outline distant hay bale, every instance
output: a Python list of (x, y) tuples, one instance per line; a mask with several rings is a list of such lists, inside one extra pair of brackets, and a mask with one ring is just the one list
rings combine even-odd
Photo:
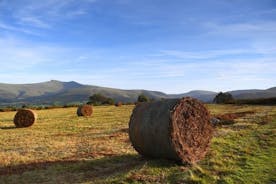
[(129, 136), (133, 146), (141, 155), (157, 158), (164, 158), (187, 163), (194, 163), (202, 159), (207, 152), (213, 135), (213, 127), (210, 121), (210, 114), (203, 104), (199, 101), (189, 97), (179, 99), (168, 99), (160, 101), (145, 103), (141, 103), (137, 104), (133, 111), (129, 124)]
[(122, 102), (118, 102), (114, 105), (117, 107), (119, 107), (123, 105), (123, 103)]
[(79, 116), (83, 116), (88, 117), (86, 116), (91, 116), (93, 112), (93, 108), (92, 105), (82, 105), (78, 107), (77, 111), (77, 115)]
[(36, 121), (37, 117), (37, 115), (34, 111), (27, 109), (19, 109), (14, 118), (14, 123), (16, 127), (20, 128), (32, 126)]

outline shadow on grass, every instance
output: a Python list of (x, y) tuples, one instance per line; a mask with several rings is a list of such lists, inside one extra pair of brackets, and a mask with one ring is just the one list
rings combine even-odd
[[(55, 176), (58, 175), (67, 176), (63, 178), (68, 181), (64, 182), (79, 182), (79, 180), (83, 181), (99, 179), (108, 177), (120, 174), (126, 173), (136, 168), (142, 167), (147, 161), (147, 160), (143, 158), (138, 155), (121, 155), (119, 156), (106, 157), (102, 158), (93, 160), (71, 160), (49, 161), (41, 162), (24, 164), (12, 166), (8, 166), (0, 167), (0, 177), (5, 177), (13, 175), (21, 175), (26, 172), (29, 172), (29, 177), (32, 177), (32, 175), (37, 175), (36, 171), (37, 172), (43, 172), (47, 173), (47, 170), (55, 171)], [(82, 175), (82, 178), (76, 177), (74, 179), (74, 174), (76, 176)]]
[(0, 129), (6, 129), (4, 130), (12, 129), (16, 129), (16, 127), (14, 126), (7, 126), (9, 127), (6, 126), (4, 127), (0, 127)]

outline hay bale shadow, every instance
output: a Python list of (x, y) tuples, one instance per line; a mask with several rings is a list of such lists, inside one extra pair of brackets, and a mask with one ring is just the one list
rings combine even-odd
[[(6, 177), (12, 175), (21, 175), (25, 173), (25, 172), (29, 172), (29, 176), (27, 177), (32, 177), (32, 173), (31, 175), (30, 172), (43, 172), (43, 170), (49, 170), (56, 169), (55, 177), (59, 175), (64, 176), (65, 182), (72, 183), (79, 183), (101, 179), (126, 173), (132, 170), (143, 166), (147, 161), (139, 155), (122, 155), (118, 156), (104, 157), (103, 158), (92, 160), (68, 160), (48, 161), (38, 162), (23, 164), (12, 166), (6, 166), (0, 167), (0, 177)], [(73, 176), (79, 175), (81, 174), (84, 176), (81, 178), (78, 177), (74, 178)], [(43, 180), (43, 178), (38, 178), (39, 180)]]
[(9, 127), (6, 126), (4, 127), (0, 127), (0, 129), (7, 130), (12, 129), (16, 129), (16, 127), (14, 126), (7, 126)]

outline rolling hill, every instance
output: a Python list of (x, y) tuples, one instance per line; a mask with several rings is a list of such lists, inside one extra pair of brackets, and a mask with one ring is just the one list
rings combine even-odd
[(230, 91), (230, 92), (235, 98), (240, 99), (250, 99), (263, 98), (267, 98), (276, 97), (276, 87), (272, 87), (274, 88), (270, 88), (265, 90), (254, 89), (250, 90), (244, 90)]
[[(45, 82), (29, 84), (10, 84), (0, 83), (0, 106), (18, 105), (27, 104), (34, 104), (39, 105), (43, 104), (48, 105), (58, 104), (79, 103), (84, 103), (88, 101), (88, 97), (96, 93), (100, 93), (108, 97), (115, 99), (115, 101), (130, 102), (135, 102), (137, 98), (140, 94), (144, 94), (150, 98), (156, 99), (167, 98), (180, 98), (184, 96), (189, 96), (200, 99), (205, 102), (211, 102), (217, 93), (216, 92), (199, 90), (191, 91), (187, 93), (177, 94), (166, 94), (158, 91), (140, 90), (127, 90), (103, 87), (88, 85), (84, 85), (73, 81), (69, 82), (63, 82), (55, 80)], [(276, 87), (265, 90), (245, 90), (229, 91), (235, 98), (244, 99), (274, 97), (276, 97)]]
[(80, 84), (74, 81), (68, 82), (64, 82), (53, 80), (49, 81), (40, 83), (26, 84), (8, 84), (0, 83), (0, 105), (4, 106), (16, 104), (57, 104), (80, 103), (87, 102), (88, 97), (96, 93), (100, 93), (106, 96), (113, 98), (117, 101), (130, 102), (136, 101), (137, 97), (142, 93), (151, 98), (157, 99), (160, 98), (169, 98), (165, 93), (155, 91), (139, 90), (125, 90), (110, 88)]

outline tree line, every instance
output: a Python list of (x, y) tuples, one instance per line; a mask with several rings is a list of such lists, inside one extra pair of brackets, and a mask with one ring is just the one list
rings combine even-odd
[[(111, 98), (105, 96), (99, 93), (97, 93), (89, 97), (89, 102), (88, 100), (87, 104), (94, 105), (113, 105), (115, 104), (115, 100)], [(137, 102), (148, 102), (152, 100), (150, 99), (146, 96), (147, 95), (142, 94), (140, 94), (137, 99)], [(122, 102), (118, 102), (116, 103), (120, 103)]]
[(276, 97), (266, 98), (248, 99), (234, 99), (232, 95), (231, 94), (226, 92), (227, 93), (219, 92), (215, 97), (213, 101), (213, 103), (220, 104), (235, 104), (240, 105), (244, 104), (253, 105), (276, 105)]
[[(240, 105), (244, 104), (253, 105), (276, 105), (276, 97), (269, 98), (247, 99), (234, 99), (234, 98), (231, 94), (226, 92), (227, 93), (220, 92), (214, 97), (213, 102), (213, 103), (218, 104), (233, 104)], [(79, 106), (79, 103), (77, 104), (54, 105), (38, 105), (24, 104), (19, 107), (20, 106), (14, 106), (0, 107), (0, 112), (13, 111), (15, 111), (21, 108), (29, 108), (38, 110), (42, 109), (63, 108), (71, 107), (75, 107)], [(109, 97), (107, 97), (99, 93), (98, 93), (89, 97), (87, 104), (96, 105), (94, 106), (103, 105), (117, 105), (118, 103), (118, 106), (122, 105), (123, 103), (118, 101), (115, 104), (115, 100)], [(137, 97), (136, 103), (145, 102), (149, 102), (154, 101), (154, 99), (150, 99), (147, 95), (141, 94)], [(128, 103), (124, 103), (125, 104), (134, 104), (134, 102), (130, 102)]]

